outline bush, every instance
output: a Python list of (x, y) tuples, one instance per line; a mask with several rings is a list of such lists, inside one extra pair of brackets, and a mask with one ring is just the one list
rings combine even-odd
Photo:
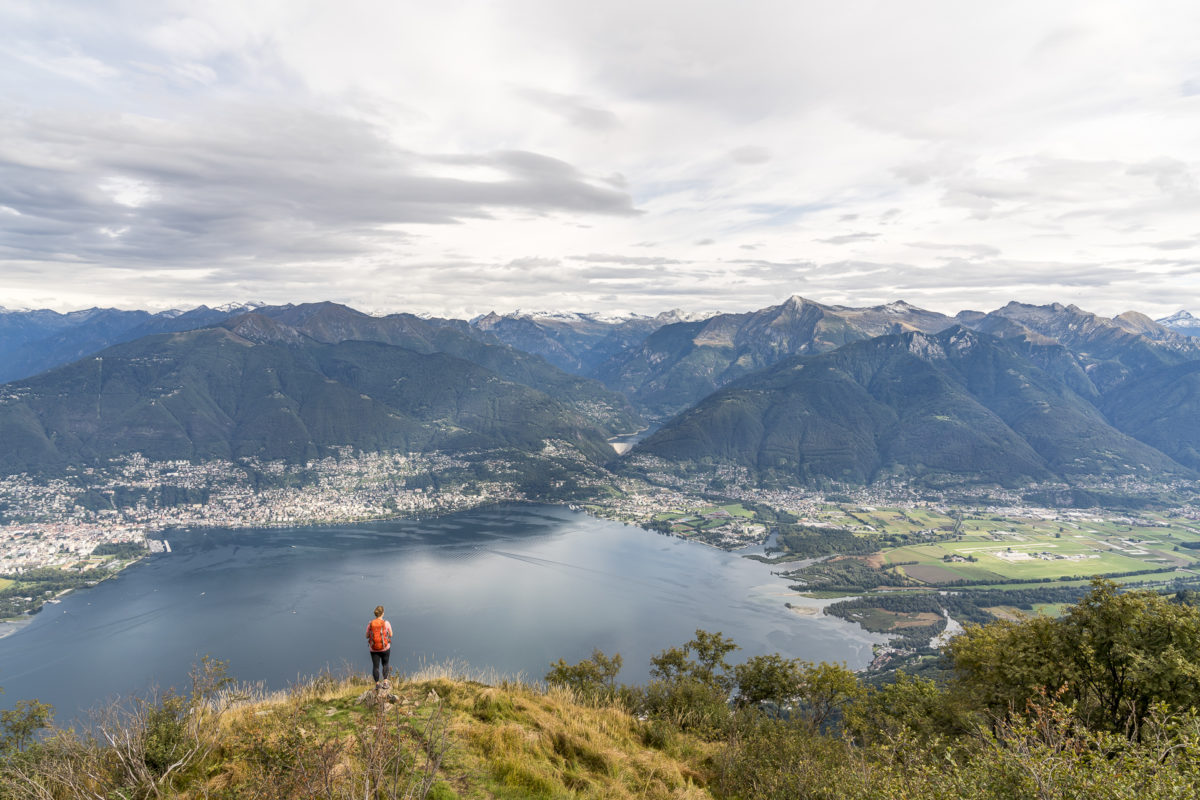
[(590, 659), (583, 660), (574, 665), (568, 665), (563, 658), (554, 663), (544, 679), (547, 684), (569, 688), (579, 696), (593, 699), (615, 697), (617, 690), (616, 677), (622, 666), (622, 657), (618, 652), (609, 658), (600, 649), (595, 649)]
[(682, 731), (691, 732), (703, 736), (710, 736), (724, 732), (732, 714), (728, 694), (724, 689), (691, 677), (683, 677), (673, 680), (657, 680), (633, 691), (631, 701), (635, 711), (665, 722)]

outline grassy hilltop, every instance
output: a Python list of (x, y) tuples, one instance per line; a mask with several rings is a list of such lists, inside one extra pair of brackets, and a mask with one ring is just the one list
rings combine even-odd
[(1058, 619), (1040, 617), (971, 627), (947, 648), (948, 677), (939, 682), (900, 674), (890, 683), (867, 685), (845, 667), (760, 655), (731, 666), (736, 645), (722, 634), (697, 631), (695, 639), (652, 658), (652, 682), (639, 688), (616, 684), (621, 658), (597, 652), (577, 664), (553, 663), (544, 685), (498, 679), (483, 681), (443, 667), (399, 680), (379, 691), (367, 679), (320, 677), (274, 695), (237, 689), (225, 678), (222, 664), (206, 659), (194, 672), (191, 692), (138, 699), (98, 714), (90, 734), (52, 729), (38, 737), (49, 710), (33, 701), (0, 714), (0, 798), (315, 798), (734, 798), (891, 800), (1069, 798), (1195, 798), (1200, 793), (1200, 611), (1183, 601), (1148, 592), (1118, 592), (1115, 583), (1097, 582), (1087, 596)]

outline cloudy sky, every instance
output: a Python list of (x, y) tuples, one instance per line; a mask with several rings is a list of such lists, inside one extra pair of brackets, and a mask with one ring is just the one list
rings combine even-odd
[(292, 302), (332, 299), (366, 310), (468, 315), (494, 310), (744, 310), (774, 304), (795, 293), (826, 303), (868, 305), (899, 299), (940, 311), (994, 308), (1010, 300), (1073, 303), (1106, 315), (1134, 308), (1156, 316), (1200, 305), (1200, 6), (1193, 2), (858, 2), (699, 2), (531, 0), (456, 2), (254, 0), (212, 3), (0, 0), (0, 306), (72, 309), (99, 304), (157, 309), (244, 300)]

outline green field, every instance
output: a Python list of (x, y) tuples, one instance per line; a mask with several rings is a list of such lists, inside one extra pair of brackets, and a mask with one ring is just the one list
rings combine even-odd
[(846, 528), (866, 533), (893, 534), (911, 534), (926, 530), (951, 529), (955, 523), (953, 519), (930, 509), (904, 509), (827, 505), (816, 514), (819, 524)]
[[(964, 509), (941, 511), (930, 508), (903, 509), (828, 503), (809, 516), (812, 522), (844, 528), (865, 535), (875, 534), (911, 543), (881, 550), (883, 564), (899, 564), (896, 571), (930, 586), (957, 581), (992, 581), (1013, 589), (1011, 582), (1026, 579), (1032, 582), (1079, 577), (1081, 584), (1093, 575), (1188, 568), (1200, 560), (1200, 552), (1181, 545), (1200, 541), (1200, 522), (1158, 513), (1144, 513), (1125, 517), (1116, 512), (1107, 518), (1069, 510), (1015, 516)], [(1129, 576), (1125, 581), (1162, 581), (1176, 574), (1165, 572), (1161, 575)]]
[(5, 589), (11, 586), (15, 583), (12, 579), (0, 578), (0, 590)]
[(671, 531), (683, 534), (720, 527), (732, 521), (741, 520), (748, 521), (753, 519), (755, 514), (738, 503), (733, 503), (720, 506), (707, 506), (681, 511), (676, 510), (659, 514), (652, 518), (656, 521), (667, 521), (672, 523)]
[(898, 612), (875, 608), (855, 609), (847, 615), (847, 619), (858, 623), (866, 630), (876, 632), (894, 632), (905, 628), (927, 626), (937, 623), (940, 618), (939, 614), (928, 612)]
[[(936, 597), (932, 590), (967, 582), (955, 598), (960, 605), (978, 596), (981, 605), (975, 610), (999, 618), (1018, 619), (1030, 614), (1061, 615), (1067, 606), (1058, 589), (1087, 586), (1093, 576), (1104, 575), (1121, 584), (1167, 585), (1179, 578), (1193, 586), (1200, 582), (1200, 551), (1183, 545), (1200, 541), (1200, 523), (1170, 515), (1143, 513), (1125, 516), (1115, 512), (1108, 518), (1072, 510), (1031, 512), (1017, 516), (967, 509), (939, 512), (926, 509), (905, 510), (844, 505), (822, 507), (817, 514), (821, 520), (865, 535), (880, 536), (888, 545), (872, 556), (853, 556), (868, 567), (885, 568), (883, 588), (869, 588), (853, 593), (863, 598), (837, 613), (869, 630), (899, 634), (925, 620), (892, 600), (902, 593), (889, 588), (899, 582), (885, 577), (893, 572), (909, 579), (912, 591)], [(1022, 607), (1027, 599), (1013, 599), (1014, 605), (982, 606), (999, 598), (974, 594), (987, 590), (1049, 590), (1032, 609)], [(870, 573), (824, 565), (840, 591), (869, 583)], [(878, 598), (879, 606), (871, 605), (870, 598)]]
[(954, 540), (892, 548), (883, 552), (885, 563), (918, 562), (914, 565), (898, 567), (902, 572), (923, 582), (934, 583), (957, 578), (971, 580), (1057, 579), (1066, 576), (1079, 576), (1185, 567), (1200, 558), (1200, 551), (1175, 548), (1179, 541), (1194, 541), (1195, 533), (1172, 528), (1133, 528), (1108, 524), (1091, 524), (1075, 527), (1009, 521), (987, 520), (964, 524), (964, 535)]

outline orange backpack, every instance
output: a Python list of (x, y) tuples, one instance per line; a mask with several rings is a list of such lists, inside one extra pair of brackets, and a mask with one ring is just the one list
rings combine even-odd
[(371, 621), (368, 626), (368, 633), (370, 649), (373, 651), (380, 652), (390, 649), (391, 639), (391, 634), (384, 619), (380, 618), (376, 618)]

